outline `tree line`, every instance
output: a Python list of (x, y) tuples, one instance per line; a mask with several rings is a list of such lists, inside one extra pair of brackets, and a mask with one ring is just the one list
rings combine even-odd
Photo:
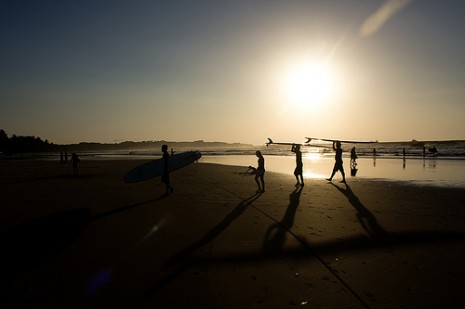
[(13, 134), (10, 138), (3, 129), (0, 129), (0, 153), (7, 154), (7, 155), (14, 154), (22, 153), (39, 152), (47, 152), (51, 150), (54, 145), (47, 140), (43, 141), (41, 138), (33, 136), (17, 136)]

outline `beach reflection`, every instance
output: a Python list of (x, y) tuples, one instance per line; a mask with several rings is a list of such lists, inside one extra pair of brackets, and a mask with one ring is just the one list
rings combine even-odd
[[(373, 157), (363, 157), (357, 159), (358, 169), (356, 176), (349, 176), (347, 180), (362, 178), (381, 179), (395, 181), (405, 181), (420, 184), (454, 187), (465, 187), (465, 160), (426, 158), (387, 158), (377, 157), (375, 165)], [(308, 154), (303, 157), (305, 178), (323, 179), (329, 177), (333, 167), (334, 159), (332, 156), (321, 156), (317, 154)], [(242, 166), (246, 167), (255, 164), (256, 157), (247, 155), (225, 155), (221, 156), (204, 156), (200, 162)], [(265, 155), (266, 165), (265, 167), (267, 171), (274, 172), (292, 174), (295, 167), (295, 157), (291, 156), (270, 156)], [(350, 171), (349, 158), (344, 158), (344, 167), (346, 171)]]

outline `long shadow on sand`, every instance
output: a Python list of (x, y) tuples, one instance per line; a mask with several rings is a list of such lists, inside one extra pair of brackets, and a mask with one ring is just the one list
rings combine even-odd
[(2, 253), (0, 256), (0, 270), (2, 274), (7, 276), (12, 275), (19, 270), (23, 271), (31, 269), (56, 255), (78, 238), (89, 222), (90, 212), (88, 208), (81, 208), (60, 212), (14, 226), (0, 232), (0, 243), (2, 247)]
[(465, 233), (456, 231), (420, 230), (398, 233), (388, 232), (378, 223), (376, 218), (361, 202), (348, 185), (345, 190), (333, 184), (341, 193), (345, 195), (351, 204), (357, 211), (357, 218), (368, 235), (357, 235), (314, 243), (303, 237), (292, 234), (300, 244), (294, 247), (289, 247), (284, 250), (283, 246), (286, 239), (286, 235), (294, 224), (294, 220), (300, 197), (301, 190), (296, 190), (289, 195), (290, 203), (281, 221), (273, 225), (268, 229), (261, 252), (249, 254), (244, 253), (209, 256), (193, 256), (192, 254), (198, 249), (211, 241), (216, 237), (259, 196), (254, 196), (241, 202), (223, 221), (209, 231), (202, 239), (186, 248), (171, 258), (165, 266), (172, 265), (176, 262), (184, 262), (172, 274), (158, 282), (146, 293), (155, 292), (174, 279), (192, 265), (205, 265), (231, 263), (252, 263), (262, 262), (264, 258), (269, 259), (278, 259), (284, 257), (289, 257), (307, 259), (312, 256), (336, 253), (368, 250), (389, 247), (399, 247), (439, 243), (465, 243)]
[(281, 255), (284, 245), (286, 241), (286, 236), (288, 232), (292, 227), (294, 223), (296, 212), (299, 205), (300, 199), (301, 194), (303, 187), (299, 186), (289, 195), (289, 204), (283, 217), (281, 221), (274, 224), (269, 227), (266, 234), (261, 253), (264, 257), (268, 257), (277, 255)]
[(0, 244), (1, 248), (0, 261), (0, 271), (1, 281), (16, 275), (21, 272), (28, 271), (49, 260), (71, 245), (81, 234), (86, 228), (89, 223), (107, 217), (144, 205), (160, 200), (162, 197), (130, 205), (120, 207), (103, 213), (92, 216), (88, 208), (80, 208), (56, 213), (16, 225), (0, 231)]
[(157, 282), (141, 296), (145, 297), (150, 296), (151, 294), (156, 292), (183, 273), (192, 265), (193, 255), (199, 249), (211, 242), (230, 226), (248, 207), (250, 205), (262, 195), (262, 193), (256, 193), (250, 197), (241, 201), (223, 220), (211, 229), (198, 241), (188, 246), (170, 258), (164, 265), (165, 268), (173, 266), (176, 268), (166, 276)]
[(374, 239), (381, 239), (386, 237), (386, 231), (381, 227), (377, 221), (376, 217), (364, 206), (356, 195), (355, 195), (347, 183), (344, 189), (332, 183), (329, 183), (332, 185), (345, 196), (346, 196), (351, 205), (355, 208), (357, 212), (356, 216), (361, 225), (368, 234)]
[(45, 177), (30, 178), (11, 181), (2, 182), (2, 180), (0, 180), (0, 184), (4, 185), (8, 185), (26, 183), (30, 183), (47, 181), (52, 180), (74, 179), (87, 179), (97, 177), (97, 175), (87, 174), (81, 174), (74, 176), (70, 174), (60, 174), (58, 175), (53, 175)]
[(143, 202), (133, 204), (124, 206), (114, 209), (110, 210), (106, 212), (94, 215), (88, 219), (90, 220), (88, 221), (94, 221), (107, 217), (126, 211), (134, 208), (148, 204), (154, 202), (164, 199), (167, 196), (161, 196), (158, 198), (154, 199)]

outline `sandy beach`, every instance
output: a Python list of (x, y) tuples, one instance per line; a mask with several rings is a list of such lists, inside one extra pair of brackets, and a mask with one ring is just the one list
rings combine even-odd
[(79, 176), (73, 179), (70, 166), (56, 162), (0, 160), (1, 232), (2, 253), (0, 286), (2, 307), (67, 308), (280, 308), (288, 307), (327, 308), (461, 308), (463, 304), (465, 265), (462, 260), (465, 250), (465, 189), (418, 186), (365, 179), (349, 179), (347, 185), (308, 178), (305, 187), (296, 189), (293, 174), (265, 173), (266, 192), (257, 195), (253, 177), (241, 175), (245, 167), (197, 163), (170, 174), (175, 193), (161, 197), (164, 190), (159, 178), (135, 184), (123, 183), (123, 174), (144, 161), (133, 160), (82, 161)]

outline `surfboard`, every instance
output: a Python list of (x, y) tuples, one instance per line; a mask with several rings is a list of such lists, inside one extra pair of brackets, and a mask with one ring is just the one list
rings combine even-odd
[[(161, 158), (143, 164), (133, 169), (126, 173), (123, 180), (127, 183), (134, 183), (144, 181), (153, 178), (161, 176), (163, 172), (164, 167), (164, 163), (162, 158)], [(193, 163), (201, 158), (201, 153), (197, 151), (188, 151), (190, 152), (177, 153), (170, 156), (169, 163), (169, 168), (168, 166), (170, 172), (177, 170), (186, 166)]]
[(294, 145), (298, 145), (302, 146), (302, 144), (300, 143), (284, 142), (275, 142), (270, 138), (268, 138), (268, 142), (264, 144), (268, 147), (268, 146), (273, 144), (274, 145), (286, 145), (290, 146)]
[(297, 143), (287, 142), (274, 142), (272, 139), (268, 138), (269, 142), (265, 143), (265, 144), (267, 147), (271, 145), (285, 145), (290, 146), (295, 145), (299, 145), (303, 147), (304, 146), (315, 147), (324, 148), (328, 148), (330, 149), (331, 147), (323, 145), (314, 145)]
[(338, 141), (342, 143), (346, 143), (361, 144), (369, 144), (378, 143), (378, 141), (361, 141), (343, 140), (332, 139), (322, 138), (310, 137), (306, 137), (307, 141), (306, 140), (306, 144), (308, 144), (313, 140), (317, 140), (331, 142), (336, 142)]

